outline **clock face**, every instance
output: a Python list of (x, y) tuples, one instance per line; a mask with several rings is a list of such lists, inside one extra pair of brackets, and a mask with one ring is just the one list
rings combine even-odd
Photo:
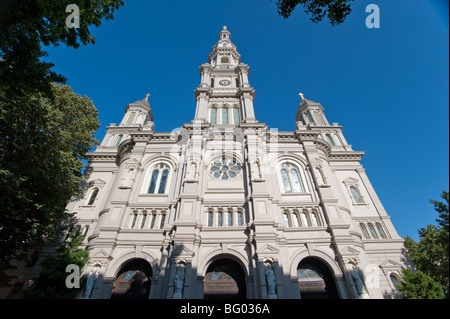
[(222, 80), (218, 83), (222, 86), (228, 86), (232, 83), (228, 80)]

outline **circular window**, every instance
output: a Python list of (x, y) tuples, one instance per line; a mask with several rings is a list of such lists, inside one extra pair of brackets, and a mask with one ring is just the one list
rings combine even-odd
[(237, 163), (233, 160), (232, 159), (222, 158), (224, 159), (214, 161), (211, 165), (210, 168), (210, 172), (213, 177), (218, 179), (225, 180), (231, 179), (236, 177), (240, 172), (242, 169), (241, 170), (241, 165)]

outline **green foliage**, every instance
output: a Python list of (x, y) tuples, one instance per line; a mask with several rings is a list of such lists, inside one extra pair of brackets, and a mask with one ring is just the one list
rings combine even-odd
[(402, 294), (404, 299), (441, 299), (445, 298), (445, 295), (440, 284), (436, 282), (428, 276), (419, 270), (414, 272), (406, 268), (403, 272), (403, 282), (399, 284), (399, 289)]
[(449, 193), (444, 190), (441, 196), (444, 200), (444, 202), (429, 200), (434, 204), (436, 212), (439, 212), (439, 218), (437, 219), (438, 225), (429, 225), (425, 228), (419, 229), (420, 242), (416, 242), (408, 236), (405, 240), (405, 245), (409, 252), (409, 254), (416, 267), (416, 268), (441, 285), (441, 289), (445, 292), (446, 298), (448, 298), (449, 286), (449, 199)]
[(103, 18), (107, 20), (113, 19), (113, 13), (125, 3), (120, 0), (79, 0), (75, 2), (80, 7), (80, 28), (66, 28), (66, 18), (71, 14), (66, 12), (66, 7), (74, 2), (70, 0), (23, 0), (19, 1), (13, 0), (7, 0), (1, 4), (0, 19), (0, 90), (9, 94), (21, 95), (25, 92), (37, 93), (35, 92), (49, 93), (50, 89), (49, 85), (53, 82), (62, 83), (66, 79), (50, 70), (54, 65), (48, 62), (44, 62), (40, 60), (48, 54), (41, 50), (41, 42), (44, 46), (64, 44), (71, 47), (77, 48), (82, 44), (95, 44), (95, 37), (90, 33), (89, 26), (100, 26)]
[(297, 6), (300, 5), (304, 8), (306, 13), (312, 15), (311, 20), (315, 23), (322, 21), (327, 16), (330, 22), (334, 26), (338, 25), (344, 22), (346, 18), (351, 12), (351, 7), (350, 3), (354, 0), (277, 0), (278, 13), (285, 18), (289, 17)]
[[(85, 165), (82, 161), (86, 153), (98, 143), (93, 135), (99, 126), (97, 110), (89, 98), (75, 94), (69, 86), (52, 84), (50, 89), (55, 98), (49, 99), (40, 94), (7, 99), (0, 91), (0, 193), (2, 197), (0, 204), (0, 257), (11, 256), (20, 260), (21, 253), (27, 250), (30, 246), (41, 243), (42, 239), (57, 240), (63, 229), (61, 225), (67, 224), (71, 217), (64, 210), (70, 198), (79, 192), (78, 184), (81, 180), (81, 172)], [(0, 270), (7, 267), (3, 263)]]
[(114, 12), (124, 5), (123, 0), (77, 0), (76, 3), (80, 9), (80, 28), (67, 28), (66, 21), (71, 12), (66, 12), (66, 7), (74, 2), (70, 0), (1, 0), (0, 5), (0, 193), (2, 197), (0, 204), (0, 286), (8, 285), (9, 276), (4, 271), (10, 268), (11, 259), (23, 259), (26, 255), (26, 250), (30, 245), (39, 244), (43, 238), (51, 240), (60, 236), (61, 226), (70, 216), (64, 213), (65, 206), (70, 197), (77, 194), (77, 187), (83, 167), (84, 154), (97, 143), (92, 135), (99, 126), (97, 112), (91, 101), (86, 97), (77, 96), (69, 87), (54, 83), (65, 83), (66, 79), (52, 70), (54, 63), (42, 61), (48, 54), (42, 50), (42, 45), (47, 46), (64, 44), (77, 49), (80, 45), (95, 44), (95, 39), (88, 27), (101, 25), (102, 19), (113, 19)]
[(74, 234), (70, 233), (64, 244), (57, 249), (57, 255), (47, 255), (40, 265), (42, 268), (37, 277), (33, 279), (33, 283), (27, 288), (21, 291), (19, 297), (27, 299), (74, 299), (83, 287), (85, 283), (80, 281), (80, 289), (66, 287), (66, 278), (70, 275), (66, 271), (67, 265), (77, 265), (81, 271), (88, 261), (89, 254), (87, 250), (77, 248), (82, 244), (84, 237), (80, 235), (79, 229)]

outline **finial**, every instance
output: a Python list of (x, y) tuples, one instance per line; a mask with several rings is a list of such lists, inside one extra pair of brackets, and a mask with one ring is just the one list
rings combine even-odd
[(147, 95), (146, 93), (146, 98), (144, 100), (148, 102), (148, 98), (152, 95), (148, 93)]
[(223, 26), (223, 30), (227, 30), (227, 26)]
[(305, 100), (305, 97), (303, 93), (299, 93), (299, 97), (300, 96), (302, 101)]

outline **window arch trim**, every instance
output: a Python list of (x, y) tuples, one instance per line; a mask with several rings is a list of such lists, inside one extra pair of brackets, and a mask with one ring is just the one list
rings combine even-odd
[(295, 161), (289, 160), (283, 160), (279, 162), (277, 168), (277, 172), (279, 180), (280, 189), (282, 194), (296, 194), (309, 193), (309, 188), (306, 176), (304, 166), (300, 165)]

